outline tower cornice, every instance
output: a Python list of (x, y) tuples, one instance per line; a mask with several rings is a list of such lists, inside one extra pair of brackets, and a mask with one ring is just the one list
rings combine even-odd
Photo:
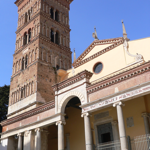
[(58, 25), (59, 25), (63, 28), (69, 32), (72, 30), (68, 28), (70, 27), (68, 27), (56, 21), (45, 15), (44, 14), (44, 13), (40, 11), (41, 12), (39, 12), (32, 18), (31, 19), (31, 20), (18, 29), (15, 33), (17, 34), (29, 24), (37, 17), (39, 16), (37, 15), (41, 15), (48, 19), (51, 19), (49, 20), (57, 24)]
[[(56, 1), (69, 9), (70, 9), (69, 6), (73, 0), (56, 0)], [(18, 6), (25, 0), (16, 0), (14, 3)]]

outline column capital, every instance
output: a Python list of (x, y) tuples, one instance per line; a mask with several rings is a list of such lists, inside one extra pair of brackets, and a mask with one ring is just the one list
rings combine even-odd
[(114, 120), (114, 121), (111, 122), (112, 126), (116, 126), (118, 123), (118, 122)]
[(81, 117), (85, 117), (85, 116), (89, 117), (90, 115), (90, 113), (88, 112), (84, 113), (82, 113)]
[(60, 125), (58, 124), (62, 125), (65, 125), (67, 123), (64, 121), (60, 121), (62, 120), (58, 121), (57, 120), (56, 125)]
[(36, 128), (35, 131), (36, 133), (37, 131), (40, 132), (44, 130), (40, 128)]
[(113, 106), (114, 107), (118, 106), (117, 105), (121, 106), (125, 106), (126, 105), (122, 102), (121, 101), (114, 103)]
[(150, 114), (145, 112), (141, 114), (143, 116), (141, 117), (145, 117), (149, 118), (150, 116), (148, 115)]
[(21, 134), (23, 133), (18, 133), (17, 135), (18, 137), (23, 135)]
[(27, 136), (32, 132), (28, 130), (29, 131), (25, 131), (24, 134), (25, 137), (29, 137)]

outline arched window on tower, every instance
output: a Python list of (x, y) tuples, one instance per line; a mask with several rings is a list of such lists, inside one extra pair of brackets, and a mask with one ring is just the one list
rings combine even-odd
[(24, 70), (25, 69), (25, 65), (24, 56), (22, 59), (22, 70)]
[(29, 29), (28, 32), (28, 37), (29, 35), (28, 42), (32, 41), (31, 40), (31, 29)]
[(51, 42), (54, 42), (54, 32), (52, 28), (51, 31)]
[(25, 24), (27, 21), (27, 13), (25, 13)]
[(59, 68), (59, 65), (56, 65), (56, 70), (59, 70), (60, 66)]
[(23, 46), (24, 45), (28, 44), (27, 43), (27, 33), (25, 31), (24, 36)]
[(56, 35), (55, 38), (56, 44), (60, 45), (59, 44), (59, 40), (60, 42), (59, 37), (59, 33), (60, 32), (56, 31)]
[(26, 54), (25, 61), (25, 70), (27, 68), (28, 62), (28, 58)]
[(50, 15), (53, 20), (54, 18), (54, 9), (52, 7), (50, 10)]
[(56, 9), (55, 15), (55, 19), (58, 23), (59, 19), (59, 13)]
[(29, 21), (31, 19), (31, 15), (30, 10), (28, 11)]

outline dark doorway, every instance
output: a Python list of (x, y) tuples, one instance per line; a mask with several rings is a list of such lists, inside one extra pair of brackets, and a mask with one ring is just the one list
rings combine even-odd
[(100, 125), (97, 126), (98, 136), (98, 140), (99, 144), (113, 141), (113, 136), (112, 127), (111, 123), (108, 123)]

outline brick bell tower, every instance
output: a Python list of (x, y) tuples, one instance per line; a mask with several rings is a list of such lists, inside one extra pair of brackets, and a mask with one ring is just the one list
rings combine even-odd
[(18, 6), (18, 25), (16, 33), (16, 47), (15, 52), (13, 56), (13, 72), (11, 77), (10, 92), (9, 100), (8, 117), (9, 118), (35, 108), (44, 103), (54, 100), (54, 93), (51, 86), (59, 81), (59, 77), (57, 74), (57, 70), (60, 69), (66, 70), (71, 68), (72, 59), (71, 61), (70, 38), (69, 15), (69, 11), (70, 3), (74, 0), (18, 0), (14, 3)]

